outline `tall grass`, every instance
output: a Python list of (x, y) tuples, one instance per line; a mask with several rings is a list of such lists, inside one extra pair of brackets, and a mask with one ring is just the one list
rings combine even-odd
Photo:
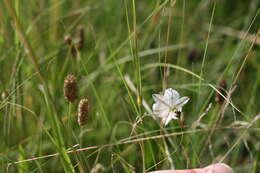
[[(1, 95), (0, 110), (1, 135), (0, 152), (0, 172), (94, 172), (145, 172), (164, 169), (180, 169), (202, 167), (215, 162), (226, 162), (237, 172), (249, 172), (256, 173), (260, 171), (259, 114), (260, 101), (259, 96), (260, 72), (259, 65), (259, 21), (260, 4), (259, 0), (244, 1), (232, 0), (228, 1), (218, 0), (201, 1), (181, 0), (142, 1), (130, 0), (115, 1), (111, 0), (90, 1), (78, 0), (77, 2), (66, 0), (33, 1), (3, 0), (0, 4), (0, 88)], [(152, 117), (152, 94), (161, 92), (166, 88), (174, 88), (183, 95), (191, 97), (189, 103), (185, 106), (180, 120), (172, 120), (168, 126), (164, 127)], [(78, 98), (72, 103), (68, 103), (63, 92), (63, 81), (68, 74), (73, 74), (78, 80)], [(79, 101), (87, 97), (90, 110), (85, 126), (80, 126), (77, 121), (77, 110)], [(77, 46), (79, 40), (77, 32), (79, 26), (84, 26), (84, 44), (82, 48)], [(227, 84), (225, 90), (219, 87), (219, 83), (224, 80)], [(215, 101), (216, 95), (225, 99), (222, 104)], [(64, 38), (69, 35), (72, 41), (69, 45)]]

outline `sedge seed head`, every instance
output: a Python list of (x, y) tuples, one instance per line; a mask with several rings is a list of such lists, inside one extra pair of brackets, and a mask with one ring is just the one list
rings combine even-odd
[[(222, 95), (226, 96), (226, 92), (225, 91), (227, 88), (227, 84), (225, 80), (221, 80), (219, 84), (218, 90), (219, 90)], [(223, 97), (218, 93), (216, 93), (215, 100), (218, 104), (222, 104), (224, 101), (225, 100), (224, 97)]]
[(72, 44), (72, 39), (70, 35), (67, 35), (67, 37), (66, 35), (64, 39), (68, 45), (71, 46)]
[(84, 46), (84, 28), (81, 24), (78, 28), (77, 35), (78, 39), (77, 37), (78, 41), (77, 46), (78, 50), (81, 50)]
[(191, 63), (193, 63), (199, 60), (201, 56), (200, 52), (196, 49), (195, 48), (191, 48), (193, 49), (189, 50), (187, 58), (188, 58), (188, 62)]
[(64, 38), (70, 50), (70, 53), (75, 57), (77, 55), (77, 51), (72, 39), (73, 38), (69, 35), (66, 35), (68, 36), (64, 36), (66, 37)]
[(89, 109), (89, 103), (88, 99), (84, 98), (86, 99), (81, 99), (78, 106), (78, 122), (80, 126), (81, 126), (85, 125), (88, 117)]
[(67, 75), (67, 76), (64, 81), (64, 93), (66, 100), (70, 102), (74, 102), (77, 98), (78, 95), (77, 94), (78, 91), (76, 90), (78, 90), (77, 85), (77, 81), (75, 76), (73, 75)]

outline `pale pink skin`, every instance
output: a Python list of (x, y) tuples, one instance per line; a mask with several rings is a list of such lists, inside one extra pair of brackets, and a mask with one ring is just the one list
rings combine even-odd
[(168, 170), (158, 171), (150, 172), (153, 173), (234, 173), (234, 172), (228, 165), (221, 163), (217, 163), (219, 164), (214, 164), (206, 167), (204, 168), (197, 169), (181, 170)]

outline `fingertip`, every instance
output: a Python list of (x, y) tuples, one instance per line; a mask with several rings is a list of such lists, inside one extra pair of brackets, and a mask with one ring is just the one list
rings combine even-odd
[(233, 169), (229, 166), (226, 164), (222, 163), (218, 163), (216, 164), (210, 165), (204, 168), (196, 169), (180, 170), (165, 170), (150, 172), (151, 173), (234, 173)]
[(218, 164), (214, 164), (207, 167), (204, 169), (208, 169), (214, 171), (216, 173), (234, 173), (233, 169), (229, 166), (227, 164), (221, 163), (216, 163)]

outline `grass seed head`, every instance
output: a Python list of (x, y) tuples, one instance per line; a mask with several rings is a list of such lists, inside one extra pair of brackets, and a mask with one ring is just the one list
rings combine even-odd
[(64, 36), (66, 37), (64, 38), (67, 44), (70, 46), (72, 45), (72, 39), (70, 35), (66, 35), (68, 36)]
[(64, 81), (64, 93), (66, 100), (68, 100), (70, 102), (74, 102), (77, 98), (77, 89), (78, 91), (77, 85), (77, 81), (75, 76), (73, 75), (67, 75), (67, 76)]
[(78, 106), (78, 122), (80, 126), (81, 126), (85, 125), (88, 117), (89, 109), (89, 103), (88, 99), (84, 98), (86, 99), (81, 99)]
[(77, 43), (77, 47), (80, 51), (84, 46), (84, 28), (81, 24), (78, 28), (77, 35), (78, 42)]
[(193, 63), (199, 60), (201, 55), (199, 51), (198, 53), (198, 50), (194, 48), (192, 48), (188, 53), (188, 61), (191, 63)]
[[(226, 96), (226, 92), (225, 91), (227, 88), (227, 84), (225, 80), (221, 80), (221, 83), (220, 81), (218, 89), (222, 95)], [(218, 104), (222, 104), (224, 101), (225, 100), (224, 97), (223, 98), (220, 94), (216, 92), (215, 100)]]
[(66, 37), (64, 38), (70, 50), (71, 54), (75, 57), (77, 55), (77, 51), (75, 45), (74, 46), (72, 38), (70, 35), (66, 35), (68, 36), (64, 36)]

